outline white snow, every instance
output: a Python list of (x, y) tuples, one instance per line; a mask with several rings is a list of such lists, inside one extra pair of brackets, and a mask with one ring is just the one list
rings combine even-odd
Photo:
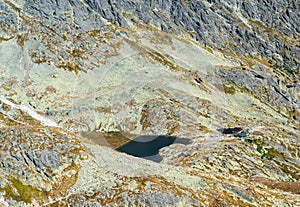
[(56, 127), (58, 126), (55, 122), (48, 119), (40, 115), (34, 111), (30, 108), (26, 106), (20, 105), (15, 104), (8, 100), (2, 95), (0, 95), (0, 100), (4, 103), (11, 106), (12, 107), (16, 109), (18, 109), (26, 113), (33, 118), (39, 121), (44, 125), (47, 126)]

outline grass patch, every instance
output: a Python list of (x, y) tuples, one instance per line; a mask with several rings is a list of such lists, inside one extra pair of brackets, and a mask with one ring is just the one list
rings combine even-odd
[(227, 94), (234, 95), (236, 92), (235, 88), (233, 86), (229, 86), (223, 85), (224, 87), (224, 92)]
[(0, 188), (0, 191), (4, 191), (6, 193), (4, 197), (8, 199), (13, 199), (13, 200), (21, 202), (22, 201), (26, 203), (31, 203), (33, 198), (41, 198), (41, 197), (45, 198), (48, 196), (46, 191), (39, 191), (35, 188), (32, 186), (28, 185), (24, 185), (21, 181), (13, 177), (9, 179), (10, 183), (5, 186), (6, 187)]
[(236, 94), (236, 90), (234, 86), (230, 85), (230, 86), (223, 84), (215, 84), (216, 88), (221, 91), (225, 93), (226, 94), (234, 95)]

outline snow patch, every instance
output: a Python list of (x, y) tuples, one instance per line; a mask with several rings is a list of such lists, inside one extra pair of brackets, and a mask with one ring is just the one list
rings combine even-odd
[(58, 125), (54, 122), (40, 115), (34, 111), (30, 108), (26, 106), (20, 105), (15, 104), (8, 100), (2, 95), (0, 95), (0, 100), (4, 103), (11, 106), (12, 107), (16, 109), (18, 109), (26, 113), (33, 118), (39, 121), (44, 125), (46, 126), (57, 127)]

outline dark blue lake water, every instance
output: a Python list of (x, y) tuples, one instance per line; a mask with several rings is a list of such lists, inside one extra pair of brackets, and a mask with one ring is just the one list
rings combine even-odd
[(138, 137), (122, 146), (116, 149), (118, 151), (123, 152), (136, 157), (140, 157), (154, 161), (159, 162), (163, 159), (161, 157), (159, 154), (159, 150), (164, 147), (168, 146), (174, 143), (188, 144), (190, 141), (189, 139), (173, 137), (169, 136), (154, 136), (144, 135)]

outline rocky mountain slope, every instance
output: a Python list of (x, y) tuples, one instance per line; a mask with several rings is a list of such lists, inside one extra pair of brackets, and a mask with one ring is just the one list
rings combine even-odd
[[(163, 0), (145, 1), (80, 0), (46, 1), (0, 0), (0, 153), (0, 203), (4, 206), (231, 206), (299, 206), (300, 171), (300, 100), (299, 67), (300, 63), (299, 20), (300, 3), (295, 0), (218, 1), (199, 0), (179, 1)], [(114, 149), (140, 135), (164, 135), (189, 140), (184, 144), (178, 141), (159, 150), (160, 163), (119, 153)]]

